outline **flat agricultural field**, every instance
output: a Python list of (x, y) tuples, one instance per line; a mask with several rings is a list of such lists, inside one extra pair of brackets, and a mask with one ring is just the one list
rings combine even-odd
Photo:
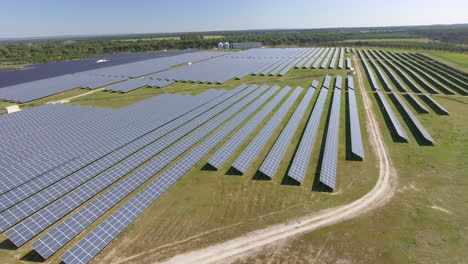
[[(331, 91), (327, 94), (305, 180), (300, 186), (288, 182), (286, 175), (304, 134), (295, 132), (271, 181), (258, 178), (258, 170), (293, 115), (301, 100), (296, 100), (271, 134), (247, 171), (240, 175), (232, 172), (231, 166), (278, 111), (279, 105), (273, 109), (220, 168), (213, 170), (206, 166), (208, 159), (261, 110), (257, 109), (244, 120), (193, 166), (167, 191), (129, 225), (93, 259), (91, 263), (153, 263), (163, 261), (180, 254), (240, 237), (250, 232), (290, 221), (297, 222), (300, 217), (353, 202), (372, 190), (379, 179), (379, 160), (369, 139), (371, 135), (362, 92), (369, 97), (383, 141), (391, 160), (391, 167), (397, 177), (396, 191), (388, 203), (360, 216), (282, 240), (231, 259), (235, 263), (463, 263), (468, 257), (468, 230), (466, 205), (468, 201), (467, 186), (468, 132), (468, 97), (459, 93), (447, 94), (438, 88), (447, 86), (436, 67), (429, 67), (404, 81), (415, 66), (433, 65), (425, 59), (411, 54), (404, 58), (394, 52), (363, 57), (355, 53), (345, 53), (343, 57), (352, 59), (353, 65), (363, 75), (354, 75), (354, 83), (365, 155), (364, 161), (349, 160), (348, 89), (344, 83), (340, 99), (336, 186), (332, 193), (316, 189), (321, 170), (319, 164), (323, 159), (333, 95)], [(165, 93), (196, 96), (214, 89), (231, 91), (243, 84), (303, 88), (298, 98), (304, 97), (312, 81), (316, 79), (322, 87), (326, 75), (346, 78), (348, 71), (343, 69), (309, 69), (290, 69), (284, 76), (269, 76), (249, 75), (239, 80), (232, 79), (222, 84), (178, 82), (163, 88), (144, 87), (125, 93), (116, 93), (102, 90), (71, 100), (67, 105), (119, 110), (152, 99)], [(41, 236), (59, 225), (63, 219), (51, 225), (25, 245), (17, 248), (3, 235), (0, 240), (0, 263), (58, 263), (62, 255), (138, 193), (163, 174), (165, 169), (174, 166), (183, 159), (182, 155), (166, 165), (108, 211), (48, 259), (42, 259), (30, 246)], [(384, 79), (388, 79), (394, 87), (400, 83), (428, 109), (429, 113), (421, 114), (408, 98), (407, 92), (395, 91), (406, 103), (436, 143), (430, 146), (421, 144), (420, 137), (385, 84)], [(429, 87), (437, 86), (438, 93), (429, 96), (448, 111), (449, 115), (437, 114), (432, 105), (421, 99), (423, 93), (413, 93), (409, 84), (425, 73), (435, 77), (421, 80), (433, 80)], [(408, 142), (396, 142), (393, 130), (375, 90), (376, 85), (380, 87), (392, 110), (408, 135)], [(462, 71), (468, 64), (466, 54), (444, 54), (431, 52), (417, 52)], [(75, 89), (24, 104), (22, 108), (31, 108), (49, 102), (69, 98), (90, 91), (83, 89)], [(319, 96), (318, 88), (300, 121), (297, 131), (304, 131)], [(448, 83), (461, 90), (468, 88), (456, 82), (461, 77), (452, 71), (447, 72), (456, 79)], [(392, 79), (388, 71), (376, 71), (386, 65), (392, 71), (402, 70), (402, 74)], [(375, 84), (362, 60), (370, 64), (375, 75)], [(163, 154), (157, 154), (133, 171), (137, 171)], [(202, 138), (206, 139), (218, 133), (222, 128), (216, 128)], [(198, 149), (201, 141), (190, 147), (185, 153)], [(90, 203), (92, 199), (73, 210), (71, 215)], [(182, 138), (187, 138), (201, 130), (196, 128)], [(103, 189), (108, 190), (117, 185), (120, 180)], [(232, 116), (226, 122), (236, 119)]]

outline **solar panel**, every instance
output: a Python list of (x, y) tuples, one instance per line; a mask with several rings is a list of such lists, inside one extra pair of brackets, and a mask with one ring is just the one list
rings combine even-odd
[(380, 110), (386, 114), (390, 121), (391, 126), (392, 124), (392, 129), (394, 133), (397, 138), (398, 139), (402, 141), (408, 142), (408, 137), (405, 131), (400, 122), (396, 116), (393, 110), (389, 104), (383, 93), (379, 91), (377, 91), (377, 95), (382, 104), (383, 108)]
[(360, 124), (357, 105), (356, 98), (354, 90), (354, 85), (349, 85), (354, 83), (353, 81), (353, 77), (349, 76), (348, 79), (348, 97), (349, 117), (350, 131), (351, 151), (350, 151), (353, 156), (353, 159), (362, 160), (364, 159), (364, 151), (361, 132)]
[(400, 97), (397, 93), (392, 93), (392, 94), (396, 100), (396, 101), (401, 107), (404, 116), (406, 116), (405, 121), (407, 122), (414, 127), (418, 134), (425, 142), (433, 145), (435, 142), (423, 125), (422, 125), (418, 119), (409, 108), (406, 104)]
[(351, 69), (352, 67), (352, 63), (350, 58), (347, 58), (346, 61), (346, 67), (347, 69)]
[(287, 173), (288, 176), (293, 179), (299, 183), (303, 183), (303, 181), (306, 175), (308, 165), (313, 148), (317, 132), (322, 114), (328, 93), (328, 89), (323, 86), (320, 92), (303, 134), (296, 152), (290, 167)]
[(320, 182), (324, 184), (334, 190), (336, 186), (336, 172), (337, 162), (339, 134), (340, 107), (341, 105), (341, 90), (336, 88), (334, 90), (332, 104), (328, 126), (325, 144), (325, 148), (320, 172)]
[(227, 160), (253, 132), (273, 110), (286, 95), (292, 89), (289, 87), (285, 87), (260, 111), (230, 139), (212, 156), (210, 158), (207, 163), (213, 167), (217, 169), (221, 168)]
[(298, 127), (305, 112), (308, 107), (315, 92), (315, 88), (310, 87), (295, 110), (292, 116), (282, 131), (280, 135), (269, 152), (259, 169), (263, 174), (271, 179), (275, 174), (284, 155), (286, 151), (289, 146), (292, 139), (295, 134)]
[(371, 67), (368, 65), (367, 60), (364, 56), (361, 50), (358, 50), (358, 54), (359, 54), (362, 60), (365, 70), (367, 73), (371, 82), (371, 84), (373, 88), (375, 91), (379, 91), (381, 90), (373, 71)]
[(268, 140), (273, 132), (274, 132), (286, 115), (287, 113), (302, 91), (303, 88), (297, 87), (284, 103), (283, 103), (278, 111), (276, 111), (272, 118), (269, 121), (238, 157), (232, 165), (233, 168), (242, 173), (245, 173), (250, 166), (253, 161), (258, 155), (261, 150)]

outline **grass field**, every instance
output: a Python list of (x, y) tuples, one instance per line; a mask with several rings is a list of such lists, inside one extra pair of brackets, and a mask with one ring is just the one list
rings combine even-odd
[[(468, 257), (468, 227), (466, 223), (468, 196), (466, 190), (468, 183), (467, 171), (468, 143), (465, 136), (468, 129), (468, 118), (465, 114), (468, 107), (468, 98), (459, 96), (434, 96), (436, 100), (450, 112), (451, 116), (440, 116), (433, 113), (417, 116), (436, 141), (436, 146), (428, 147), (419, 146), (410, 132), (410, 143), (394, 143), (381, 113), (378, 113), (380, 125), (393, 162), (398, 172), (400, 184), (397, 194), (387, 206), (355, 219), (325, 228), (267, 248), (245, 259), (241, 263), (302, 263), (412, 263), (463, 263)], [(366, 157), (365, 162), (345, 161), (345, 120), (346, 114), (345, 93), (342, 94), (340, 137), (337, 177), (338, 187), (333, 194), (311, 191), (326, 121), (323, 115), (305, 183), (300, 187), (281, 184), (300, 136), (295, 136), (277, 173), (271, 182), (252, 180), (254, 174), (279, 134), (280, 128), (275, 132), (248, 172), (242, 176), (226, 175), (227, 165), (217, 172), (202, 170), (209, 156), (205, 158), (137, 219), (95, 259), (94, 263), (114, 263), (125, 260), (125, 263), (153, 263), (182, 252), (203, 247), (241, 235), (254, 230), (323, 209), (350, 202), (367, 193), (374, 185), (378, 175), (377, 163), (368, 143), (361, 97), (358, 88), (356, 92), (359, 107)], [(73, 100), (72, 104), (86, 106), (120, 108), (163, 93), (197, 94), (212, 88), (232, 89), (242, 83), (275, 85), (307, 88), (312, 80), (322, 81), (325, 74), (346, 76), (346, 70), (313, 70), (293, 69), (285, 77), (249, 76), (241, 80), (232, 80), (220, 85), (209, 84), (177, 83), (161, 89), (143, 88), (124, 94), (112, 93), (101, 91)], [(0, 263), (21, 263), (37, 261), (29, 246), (14, 250), (9, 249), (3, 237), (0, 241)], [(26, 104), (21, 107), (30, 107), (84, 93), (89, 90), (77, 89)], [(248, 143), (244, 143), (227, 163), (231, 164)], [(58, 263), (57, 259), (69, 245), (45, 263)], [(332, 93), (329, 92), (324, 112), (328, 113)], [(379, 109), (375, 97), (371, 96), (375, 110)], [(304, 116), (299, 128), (303, 130), (307, 120)], [(291, 110), (280, 126), (284, 126), (292, 112)], [(370, 85), (366, 77), (366, 91), (371, 92)], [(403, 119), (398, 115), (406, 130), (410, 131)], [(261, 128), (260, 126), (246, 142), (251, 140)], [(80, 235), (68, 245), (78, 241)], [(313, 104), (306, 110), (309, 114)], [(222, 146), (223, 141), (212, 153)], [(318, 97), (317, 91), (312, 100)]]
[(218, 39), (223, 38), (226, 36), (218, 35), (206, 35), (208, 36), (203, 36), (203, 39)]

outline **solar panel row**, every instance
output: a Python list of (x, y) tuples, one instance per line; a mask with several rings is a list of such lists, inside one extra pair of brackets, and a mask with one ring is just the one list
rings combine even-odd
[(329, 63), (333, 53), (335, 49), (336, 48), (331, 48), (327, 54), (320, 67), (322, 69), (326, 69), (328, 64)]
[(348, 97), (349, 117), (351, 145), (351, 154), (353, 155), (353, 159), (364, 160), (364, 151), (361, 132), (358, 110), (355, 93), (354, 88), (354, 84), (353, 77), (349, 75), (348, 80)]
[(232, 164), (232, 167), (241, 173), (245, 173), (266, 143), (273, 133), (277, 128), (302, 91), (303, 89), (298, 86), (288, 98), (275, 113), (269, 121)]
[(328, 88), (323, 85), (320, 92), (303, 134), (298, 146), (297, 150), (287, 174), (291, 178), (298, 182), (298, 183), (302, 183), (305, 177), (307, 170), (307, 168), (313, 148), (317, 132), (326, 100), (328, 92)]
[(207, 163), (216, 169), (221, 168), (225, 163), (240, 146), (266, 118), (286, 95), (288, 94), (291, 89), (290, 87), (285, 87), (260, 111), (231, 138), (217, 151), (210, 158)]
[(438, 92), (430, 85), (423, 79), (413, 71), (403, 65), (402, 61), (398, 60), (394, 60), (393, 63), (398, 66), (398, 67), (404, 71), (415, 81), (422, 87), (427, 91), (432, 94), (438, 94)]
[(344, 69), (344, 48), (341, 48), (340, 51), (340, 53), (338, 65), (338, 69)]
[[(412, 61), (401, 61), (402, 64), (413, 71), (415, 73), (419, 75), (421, 80), (423, 80), (424, 78), (424, 85), (431, 87), (429, 88), (435, 91), (434, 87), (446, 94), (450, 95), (454, 95), (455, 93), (447, 87), (439, 82), (440, 81), (433, 77), (438, 76), (431, 73), (429, 74), (424, 71), (425, 67), (420, 67), (417, 65), (411, 60)], [(429, 83), (425, 82), (426, 81), (430, 82)]]
[(387, 100), (385, 96), (381, 91), (377, 91), (377, 96), (381, 103), (383, 107), (381, 110), (386, 114), (390, 122), (389, 123), (391, 124), (392, 134), (394, 134), (397, 140), (402, 141), (408, 142), (408, 137), (405, 130), (396, 116), (393, 110)]
[(398, 94), (393, 92), (392, 94), (393, 96), (396, 100), (397, 104), (401, 107), (402, 111), (402, 114), (406, 117), (405, 119), (409, 124), (409, 125), (414, 127), (418, 135), (424, 142), (424, 144), (431, 144), (431, 145), (435, 144), (435, 142), (423, 125), (422, 125), (418, 119), (409, 108), (406, 104), (400, 97)]
[(148, 86), (162, 88), (174, 83), (173, 81), (161, 80), (155, 80), (148, 78), (137, 78), (135, 79), (131, 79), (127, 81), (106, 87), (105, 89), (106, 91), (125, 92), (123, 93), (129, 92), (142, 87)]
[[(336, 175), (337, 159), (338, 151), (340, 110), (341, 102), (341, 89), (335, 87), (333, 94), (333, 97), (328, 126), (327, 131), (325, 142), (325, 146), (320, 172), (320, 182), (325, 185), (332, 189), (335, 189), (336, 183)], [(337, 76), (337, 82), (341, 82), (341, 76)]]
[(259, 169), (260, 172), (271, 179), (275, 174), (292, 139), (295, 134), (304, 114), (308, 107), (311, 101), (316, 88), (310, 87), (305, 94), (297, 107), (294, 112), (292, 116), (283, 129), (280, 135), (275, 142)]
[(365, 70), (367, 73), (371, 82), (372, 88), (376, 91), (381, 91), (380, 86), (376, 78), (372, 69), (368, 63), (366, 57), (364, 57), (363, 52), (360, 50), (358, 50), (358, 53), (361, 58), (361, 60), (363, 63)]

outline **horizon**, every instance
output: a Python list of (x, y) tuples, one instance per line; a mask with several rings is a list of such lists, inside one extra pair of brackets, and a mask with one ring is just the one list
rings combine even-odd
[[(249, 2), (245, 0), (240, 0), (235, 3), (225, 3), (221, 6), (217, 1), (209, 0), (194, 3), (186, 0), (177, 0), (161, 5), (158, 1), (140, 0), (137, 5), (127, 6), (123, 0), (93, 2), (86, 0), (76, 3), (66, 3), (56, 0), (36, 2), (26, 1), (4, 3), (5, 14), (0, 17), (0, 24), (13, 24), (0, 30), (0, 39), (15, 39), (44, 38), (70, 36), (86, 36), (185, 33), (223, 31), (310, 29), (353, 28), (367, 28), (467, 24), (465, 10), (468, 10), (468, 1), (452, 0), (443, 2), (432, 0), (424, 2), (424, 16), (418, 16), (421, 10), (419, 1), (408, 1), (398, 0), (387, 3), (377, 3), (370, 1), (345, 1), (339, 0), (310, 2), (305, 0), (296, 0), (292, 3), (285, 4), (279, 0)], [(29, 5), (28, 9), (23, 9), (25, 2)]]
[(87, 34), (65, 35), (32, 36), (20, 37), (8, 37), (6, 38), (0, 37), (0, 40), (27, 40), (44, 39), (65, 38), (69, 37), (73, 38), (86, 37), (116, 36), (146, 35), (181, 34), (203, 33), (222, 32), (231, 32), (254, 31), (264, 31), (287, 30), (311, 30), (352, 29), (352, 28), (357, 29), (373, 28), (377, 29), (382, 28), (409, 27), (427, 27), (448, 26), (446, 27), (455, 26), (468, 26), (468, 22), (466, 23), (444, 24), (429, 24), (407, 25), (393, 25), (374, 27), (370, 26), (352, 27), (331, 27), (309, 28), (268, 28), (246, 29), (220, 30), (196, 31), (184, 31), (162, 32), (126, 32), (105, 33)]

